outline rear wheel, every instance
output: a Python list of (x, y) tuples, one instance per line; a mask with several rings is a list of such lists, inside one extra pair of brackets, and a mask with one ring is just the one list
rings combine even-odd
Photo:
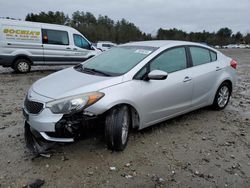
[(30, 61), (29, 61), (25, 59), (18, 59), (13, 63), (12, 67), (16, 72), (21, 73), (25, 73), (29, 72), (31, 68), (31, 64)]
[(224, 109), (227, 105), (229, 101), (231, 94), (231, 89), (230, 85), (226, 82), (225, 82), (221, 84), (216, 93), (213, 104), (214, 109), (219, 110), (220, 110)]
[(129, 109), (129, 107), (125, 105), (121, 105), (111, 109), (108, 113), (106, 117), (105, 124), (105, 137), (108, 148), (112, 150), (120, 151), (124, 150), (126, 146), (128, 141), (129, 129), (131, 122), (131, 117)]

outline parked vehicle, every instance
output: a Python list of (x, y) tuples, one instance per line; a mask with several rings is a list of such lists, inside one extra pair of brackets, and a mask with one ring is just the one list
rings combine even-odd
[(40, 23), (23, 21), (4, 19), (0, 19), (0, 64), (4, 67), (11, 67), (16, 71), (22, 73), (26, 73), (30, 71), (32, 65), (56, 65), (73, 64), (77, 64), (98, 54), (100, 51), (93, 47), (89, 41), (80, 33), (76, 30), (70, 27), (66, 26), (51, 24)]
[(236, 44), (231, 44), (223, 46), (223, 48), (228, 49), (236, 48)]
[(79, 130), (91, 119), (103, 119), (105, 123), (105, 136), (108, 147), (113, 150), (122, 150), (126, 147), (128, 140), (128, 136), (130, 129), (136, 129), (140, 130), (152, 125), (191, 111), (200, 108), (211, 105), (218, 110), (224, 109), (227, 105), (234, 87), (236, 79), (236, 70), (237, 62), (219, 52), (211, 47), (196, 43), (177, 41), (147, 41), (139, 42), (129, 43), (115, 47), (79, 65), (57, 72), (35, 82), (29, 90), (24, 103), (24, 114), (26, 121), (26, 135), (41, 135), (42, 138), (48, 141), (63, 142), (73, 142), (75, 138), (79, 135)]
[(117, 44), (107, 41), (99, 41), (98, 43), (97, 41), (96, 47), (102, 51), (106, 51), (115, 46), (117, 46)]

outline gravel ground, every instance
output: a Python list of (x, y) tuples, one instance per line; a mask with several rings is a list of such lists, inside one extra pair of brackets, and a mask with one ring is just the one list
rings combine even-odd
[(106, 149), (102, 136), (98, 133), (91, 133), (82, 140), (69, 145), (63, 145), (56, 147), (51, 157), (47, 158), (43, 157), (33, 158), (25, 147), (23, 132), (24, 121), (22, 117), (21, 104), (27, 90), (34, 81), (51, 73), (59, 70), (64, 67), (34, 67), (31, 73), (24, 75), (13, 73), (11, 69), (0, 68), (0, 183), (0, 187), (24, 187), (38, 179), (45, 180), (44, 187), (246, 187), (250, 187), (250, 59), (250, 50), (233, 49), (222, 51), (227, 55), (232, 57), (239, 62), (238, 70), (239, 76), (238, 84), (227, 108), (222, 111), (214, 111), (209, 108), (204, 108), (159, 124), (138, 132), (131, 133), (127, 149), (122, 152), (112, 152)]

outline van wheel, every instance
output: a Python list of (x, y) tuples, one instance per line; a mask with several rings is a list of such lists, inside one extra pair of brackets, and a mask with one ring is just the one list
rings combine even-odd
[(25, 73), (29, 72), (31, 68), (31, 64), (28, 60), (24, 59), (18, 59), (14, 62), (13, 66), (12, 66), (15, 71), (19, 73)]
[(212, 105), (215, 110), (220, 110), (224, 109), (227, 105), (229, 101), (231, 94), (231, 89), (230, 85), (226, 82), (225, 82), (221, 84), (216, 93), (214, 100), (213, 105)]
[(106, 117), (105, 124), (105, 137), (108, 148), (112, 150), (120, 151), (124, 150), (128, 142), (129, 128), (131, 124), (131, 117), (130, 112), (128, 106), (124, 105), (123, 105), (111, 109), (108, 113)]

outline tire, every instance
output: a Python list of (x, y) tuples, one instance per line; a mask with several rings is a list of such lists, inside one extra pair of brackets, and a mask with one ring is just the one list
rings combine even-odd
[(226, 83), (228, 82), (223, 82), (219, 87), (216, 93), (212, 107), (216, 110), (220, 110), (224, 109), (227, 105), (230, 99), (231, 93), (232, 88), (231, 88), (230, 84)]
[(111, 109), (108, 113), (106, 117), (105, 124), (105, 138), (108, 148), (109, 149), (117, 151), (121, 151), (124, 150), (127, 144), (128, 140), (129, 130), (131, 123), (131, 116), (130, 111), (128, 106), (122, 105), (124, 106), (119, 106)]
[(22, 73), (26, 73), (30, 72), (31, 66), (31, 65), (30, 61), (29, 61), (25, 59), (17, 59), (13, 64), (12, 68), (16, 71), (14, 72)]

